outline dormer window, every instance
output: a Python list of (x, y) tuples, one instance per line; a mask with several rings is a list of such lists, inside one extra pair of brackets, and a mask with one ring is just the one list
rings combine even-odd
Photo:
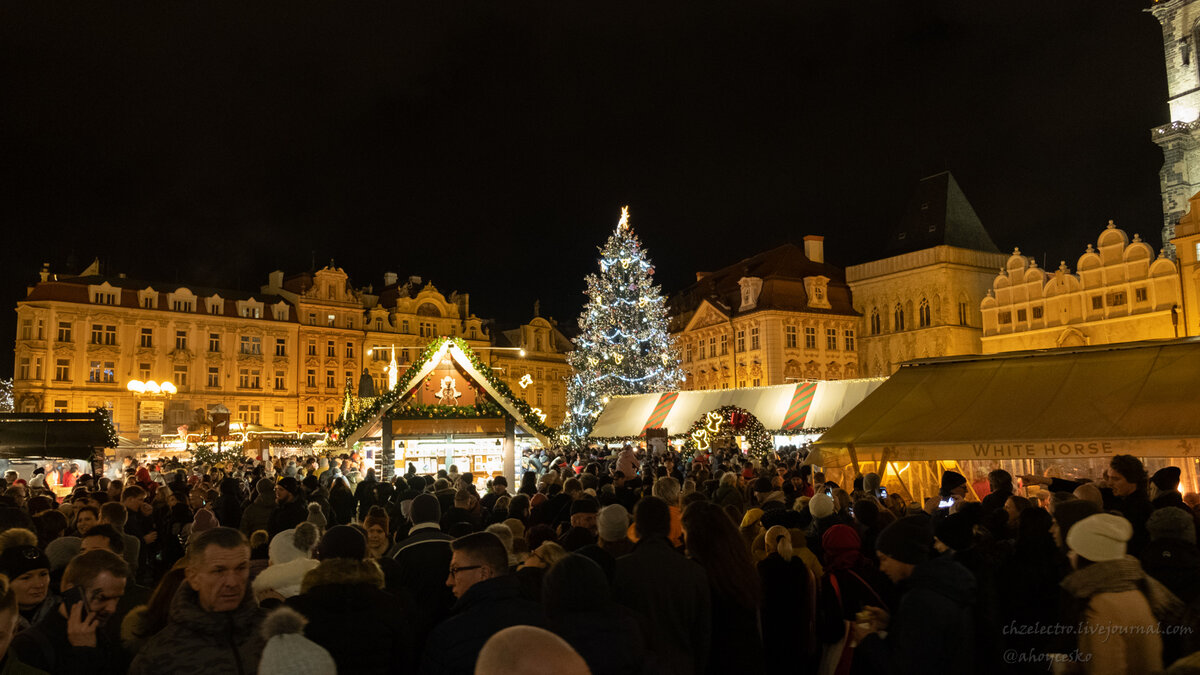
[(738, 282), (741, 292), (741, 299), (739, 307), (739, 311), (747, 311), (755, 308), (761, 291), (763, 282), (761, 278), (753, 277), (742, 277)]
[(207, 313), (211, 315), (220, 315), (224, 313), (224, 300), (218, 294), (205, 299)]
[(280, 301), (272, 306), (274, 320), (281, 321), (288, 321), (289, 313), (288, 305), (284, 302)]
[(169, 295), (169, 303), (172, 310), (182, 312), (193, 312), (195, 309), (195, 295), (188, 290), (182, 288), (170, 294)]
[(263, 303), (252, 299), (248, 300), (238, 301), (237, 306), (238, 315), (244, 318), (253, 318), (255, 319), (262, 318), (263, 312)]
[(808, 296), (808, 303), (809, 307), (827, 309), (831, 308), (828, 298), (828, 286), (829, 278), (822, 276), (815, 276), (803, 278), (806, 292)]
[(118, 305), (120, 297), (120, 289), (112, 286), (107, 282), (94, 286), (89, 286), (89, 296), (93, 304), (114, 305)]

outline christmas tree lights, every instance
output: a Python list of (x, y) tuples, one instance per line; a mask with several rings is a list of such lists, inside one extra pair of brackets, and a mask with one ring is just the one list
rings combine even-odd
[(630, 226), (628, 207), (624, 207), (617, 227), (600, 250), (600, 274), (590, 274), (586, 279), (588, 301), (579, 318), (580, 335), (573, 341), (576, 348), (567, 358), (574, 371), (568, 382), (567, 399), (567, 416), (560, 431), (572, 441), (583, 442), (610, 396), (674, 390), (683, 380), (679, 358), (669, 334), (666, 301), (659, 287), (653, 283), (654, 269), (642, 245)]

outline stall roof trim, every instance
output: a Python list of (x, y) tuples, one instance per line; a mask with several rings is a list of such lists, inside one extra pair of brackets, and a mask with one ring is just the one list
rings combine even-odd
[(866, 459), (926, 460), (1085, 459), (1124, 453), (1148, 457), (1174, 457), (1200, 454), (1200, 340), (1185, 339), (1018, 353), (985, 357), (937, 359), (908, 363), (817, 440), (826, 466)]
[(703, 414), (727, 405), (737, 406), (752, 414), (769, 430), (790, 429), (798, 433), (804, 429), (828, 428), (884, 382), (881, 378), (868, 379), (828, 381), (812, 381), (762, 387), (656, 393), (612, 397), (599, 417), (590, 435), (594, 438), (617, 438), (641, 436), (646, 428), (666, 428), (670, 434), (685, 433)]
[(40, 458), (89, 460), (96, 449), (108, 446), (109, 440), (106, 426), (97, 413), (0, 413), (0, 459)]

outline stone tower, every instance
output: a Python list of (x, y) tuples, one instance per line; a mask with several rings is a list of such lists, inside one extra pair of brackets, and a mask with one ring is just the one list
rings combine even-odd
[(1200, 83), (1200, 56), (1196, 53), (1200, 44), (1200, 0), (1160, 0), (1149, 9), (1162, 25), (1167, 78), (1170, 119), (1168, 123), (1152, 130), (1152, 139), (1161, 147), (1164, 154), (1164, 162), (1160, 172), (1160, 181), (1163, 206), (1163, 250), (1174, 260), (1176, 251), (1170, 241), (1174, 234), (1175, 224), (1187, 211), (1190, 198), (1200, 190)]

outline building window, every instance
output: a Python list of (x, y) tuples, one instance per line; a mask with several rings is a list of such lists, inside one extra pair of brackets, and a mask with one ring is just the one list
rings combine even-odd
[(284, 425), (284, 408), (281, 406), (276, 406), (274, 410), (274, 425), (279, 428), (282, 428)]
[(761, 385), (761, 379), (759, 378), (753, 378), (752, 383), (752, 387), (757, 387)]
[(1043, 314), (1044, 310), (1042, 306), (1036, 306), (1032, 308), (1032, 316), (1035, 320), (1043, 318)]
[(345, 348), (345, 358), (354, 358), (355, 354), (354, 343), (347, 341)]
[(420, 337), (425, 337), (430, 338), (435, 336), (434, 327), (433, 323), (421, 322), (419, 325), (419, 333)]
[(410, 331), (409, 320), (403, 320), (401, 324), (402, 329), (402, 333), (408, 334)]
[(70, 359), (56, 359), (55, 378), (56, 381), (70, 381)]
[(306, 373), (306, 386), (312, 388), (316, 387), (316, 369), (308, 369)]
[(24, 340), (28, 340), (32, 339), (32, 327), (33, 323), (32, 319), (22, 319), (21, 324), (20, 339)]
[(238, 414), (239, 418), (243, 424), (260, 424), (261, 420), (261, 410), (259, 404), (239, 404), (238, 409)]
[(259, 369), (243, 368), (239, 370), (239, 388), (257, 389), (261, 388), (261, 374)]
[(852, 329), (847, 329), (843, 332), (845, 351), (854, 351), (856, 347), (855, 331)]
[(327, 317), (327, 327), (335, 327), (335, 315), (329, 314)]
[(1017, 321), (1022, 323), (1027, 321), (1027, 313), (1025, 309), (1017, 309)]
[(870, 319), (871, 335), (877, 335), (881, 333), (881, 319), (877, 308), (873, 308), (871, 314)]
[(31, 359), (28, 357), (21, 357), (19, 363), (17, 379), (24, 380), (30, 379), (31, 369)]
[(315, 425), (315, 410), (313, 406), (306, 406), (306, 424), (311, 425)]
[(153, 328), (141, 328), (140, 331), (139, 347), (148, 349), (153, 348)]
[(209, 366), (207, 370), (206, 386), (209, 388), (219, 388), (219, 367)]
[(261, 354), (261, 338), (257, 336), (241, 336), (240, 341), (241, 353), (246, 354), (253, 354), (257, 355)]
[(316, 325), (316, 314), (312, 312), (311, 312), (309, 313), (308, 314), (308, 324), (311, 325)]
[(286, 373), (282, 370), (275, 371), (274, 388), (281, 391), (286, 389)]
[(208, 351), (212, 353), (219, 353), (221, 349), (221, 341), (219, 333), (210, 333), (208, 341)]
[(64, 413), (68, 412), (68, 400), (54, 400), (53, 411), (56, 413)]
[(709, 358), (713, 358), (717, 356), (716, 347), (716, 337), (710, 337), (708, 341), (708, 350)]
[(1100, 296), (1092, 296), (1092, 310), (1099, 310), (1103, 309), (1103, 298)]
[(898, 302), (894, 310), (894, 329), (897, 331), (903, 331), (905, 328), (905, 320), (903, 307)]
[(785, 326), (785, 344), (786, 348), (796, 348), (798, 345), (798, 334), (796, 326)]
[(327, 405), (325, 413), (325, 424), (328, 426), (334, 423), (336, 418), (334, 408)]
[(72, 324), (69, 322), (59, 322), (58, 325), (57, 342), (64, 342), (68, 343), (72, 341)]
[(138, 369), (139, 371), (139, 379), (145, 381), (151, 379), (151, 363), (139, 363)]
[(154, 297), (148, 295), (142, 297), (141, 307), (147, 309), (154, 309)]
[(693, 358), (693, 347), (691, 342), (687, 342), (685, 345), (685, 362), (691, 362)]
[(931, 326), (931, 316), (929, 304), (926, 298), (922, 298), (919, 307), (919, 326), (923, 328)]
[(316, 346), (315, 339), (309, 339), (307, 342), (307, 356), (315, 356), (317, 352), (316, 351)]
[(115, 362), (111, 361), (91, 361), (89, 365), (89, 372), (88, 381), (95, 383), (113, 383), (115, 380)]
[(1140, 288), (1135, 288), (1135, 302), (1143, 302), (1147, 301), (1148, 297), (1147, 289), (1144, 287)]
[(720, 335), (720, 354), (724, 356), (728, 354), (728, 342), (727, 335)]
[(331, 340), (327, 342), (327, 357), (331, 358), (336, 357), (336, 353), (335, 342)]
[(1011, 312), (1007, 311), (998, 313), (998, 322), (1002, 324), (1007, 324), (1011, 323)]
[(838, 342), (837, 337), (837, 330), (833, 328), (826, 328), (826, 349), (829, 351), (836, 351)]
[(280, 357), (286, 356), (286, 338), (276, 338), (275, 343), (275, 356)]
[(759, 328), (755, 326), (750, 328), (750, 350), (756, 350), (760, 348)]
[(191, 300), (173, 300), (172, 304), (172, 308), (174, 311), (187, 312), (193, 312), (193, 306)]
[(182, 389), (188, 386), (188, 365), (175, 365), (173, 369), (173, 382), (178, 388)]
[(187, 331), (176, 331), (175, 338), (175, 349), (180, 350), (187, 350)]
[(804, 349), (816, 349), (816, 331), (814, 327), (805, 327), (804, 332)]
[(92, 327), (92, 339), (94, 344), (117, 345), (117, 327), (114, 325), (104, 325), (94, 324)]
[(958, 305), (958, 324), (965, 327), (968, 323), (968, 306), (966, 302), (960, 302)]
[(735, 352), (742, 352), (746, 351), (745, 346), (745, 330), (738, 330), (736, 334)]
[(331, 370), (327, 370), (326, 388), (331, 389), (336, 389), (336, 378), (335, 371)]
[(1110, 306), (1121, 306), (1125, 305), (1127, 301), (1127, 297), (1125, 291), (1117, 291), (1109, 294), (1107, 304)]

